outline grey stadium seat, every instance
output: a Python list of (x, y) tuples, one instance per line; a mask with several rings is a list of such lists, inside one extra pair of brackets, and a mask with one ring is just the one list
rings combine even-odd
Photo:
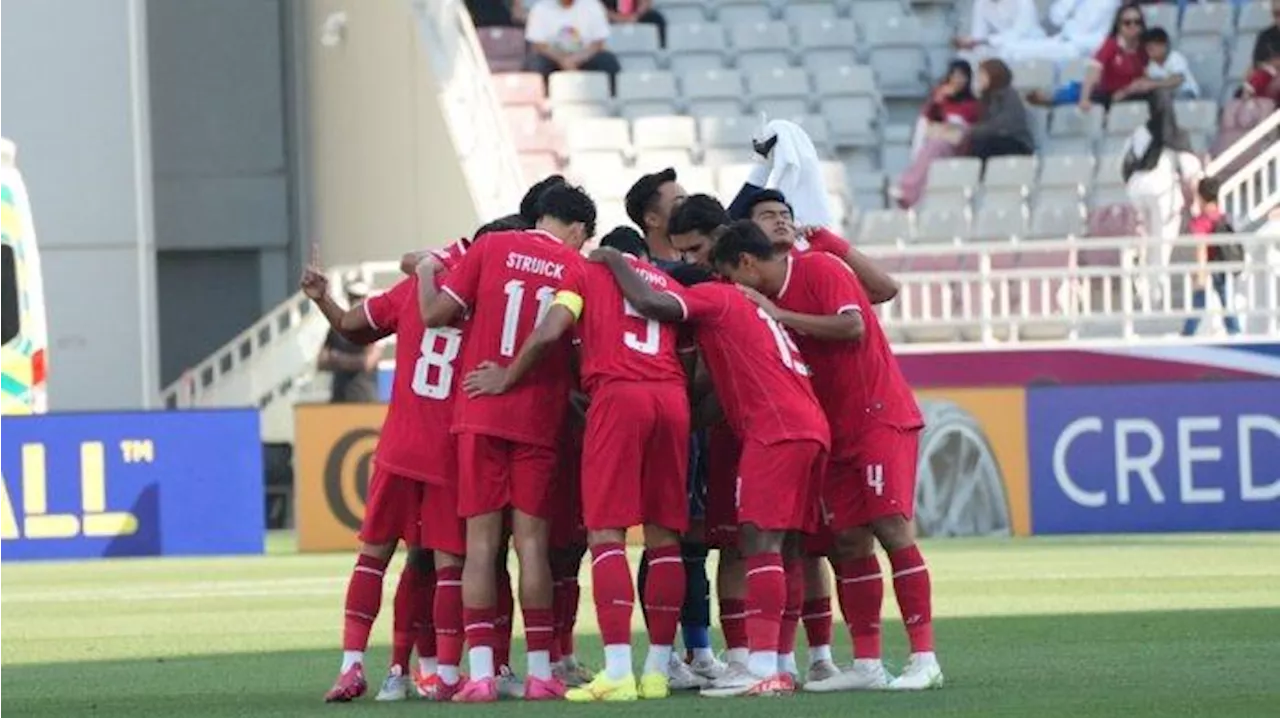
[(637, 151), (656, 149), (679, 149), (691, 152), (697, 147), (696, 123), (693, 117), (681, 116), (656, 116), (637, 119), (632, 124), (632, 142)]
[(718, 0), (716, 18), (721, 24), (730, 25), (741, 23), (749, 23), (766, 22), (772, 19), (772, 11), (769, 5), (761, 0)]
[(1081, 236), (1084, 232), (1086, 223), (1083, 211), (1078, 203), (1062, 204), (1043, 203), (1037, 206), (1033, 214), (1030, 232), (1030, 238), (1060, 238), (1068, 236)]
[(837, 66), (841, 64), (849, 64), (856, 60), (857, 34), (855, 26), (851, 20), (832, 19), (806, 20), (797, 26), (797, 47), (801, 48), (806, 67), (817, 69), (826, 66)]
[(706, 22), (710, 19), (707, 15), (707, 11), (712, 5), (704, 0), (664, 0), (656, 7), (664, 14), (669, 27), (685, 24)]
[(835, 97), (869, 97), (879, 101), (879, 91), (874, 72), (870, 66), (862, 65), (839, 65), (818, 70), (813, 73), (815, 88), (819, 96), (825, 99)]
[(745, 73), (761, 70), (784, 67), (790, 64), (792, 42), (788, 25), (781, 22), (755, 22), (732, 25), (730, 29), (731, 39), (737, 67)]
[(951, 157), (936, 159), (929, 166), (926, 185), (926, 194), (935, 190), (966, 190), (971, 193), (979, 184), (982, 168), (981, 160), (969, 157)]
[(1218, 127), (1218, 108), (1216, 102), (1205, 100), (1183, 100), (1176, 103), (1175, 110), (1179, 126), (1191, 133), (1213, 133)]
[(850, 13), (853, 20), (857, 22), (860, 26), (864, 27), (880, 18), (905, 15), (903, 4), (898, 0), (858, 0), (850, 4)]
[(611, 114), (609, 105), (601, 103), (571, 103), (551, 106), (551, 118), (558, 125), (564, 125), (580, 119), (599, 118), (608, 118)]
[(1038, 168), (1037, 159), (1033, 156), (1003, 156), (989, 159), (986, 163), (983, 174), (983, 184), (987, 189), (1017, 187), (1026, 187), (1035, 186)]
[(807, 73), (802, 70), (793, 68), (776, 68), (753, 72), (747, 76), (748, 95), (752, 98), (756, 109), (766, 111), (770, 117), (777, 117), (806, 114), (808, 110), (808, 99), (812, 93)]
[[(1208, 98), (1216, 98), (1221, 94), (1224, 78), (1224, 70), (1226, 63), (1225, 54), (1220, 44), (1215, 46), (1208, 46), (1183, 50), (1189, 65), (1201, 88), (1201, 96)], [(1216, 42), (1216, 38), (1208, 38)]]
[(1088, 112), (1084, 112), (1075, 106), (1059, 106), (1052, 109), (1050, 121), (1049, 134), (1051, 138), (1066, 137), (1080, 137), (1095, 138), (1101, 134), (1103, 122), (1103, 109), (1095, 105)]
[(1188, 4), (1184, 12), (1181, 23), (1181, 35), (1184, 39), (1188, 37), (1198, 35), (1221, 36), (1234, 29), (1233, 17), (1234, 9), (1230, 3), (1224, 2), (1202, 2), (1194, 4)]
[(870, 64), (875, 73), (882, 96), (894, 98), (913, 98), (924, 97), (928, 90), (928, 74), (925, 55), (922, 49), (914, 48), (890, 47), (873, 49), (870, 56)]
[(669, 24), (667, 34), (667, 45), (669, 68), (681, 77), (684, 73), (723, 67), (725, 44), (723, 28), (719, 25), (695, 23), (691, 24)]
[(1096, 185), (1124, 185), (1122, 170), (1124, 159), (1124, 155), (1120, 153), (1101, 154), (1098, 158), (1094, 180)]
[(1142, 7), (1147, 27), (1161, 27), (1165, 29), (1172, 39), (1176, 41), (1179, 35), (1179, 10), (1176, 4), (1149, 4)]
[(1026, 187), (1005, 187), (986, 190), (983, 194), (980, 205), (982, 210), (1001, 209), (1012, 210), (1021, 209), (1026, 205), (1029, 193)]
[(620, 57), (631, 55), (654, 55), (660, 51), (660, 44), (656, 25), (647, 23), (625, 23), (611, 26), (607, 46), (610, 50)]
[(608, 103), (611, 97), (608, 74), (593, 72), (562, 72), (551, 73), (548, 82), (548, 97), (551, 104), (556, 105), (580, 103)]
[(1267, 0), (1255, 0), (1240, 8), (1236, 28), (1241, 33), (1258, 33), (1271, 26), (1273, 22), (1270, 4)]
[(963, 207), (954, 207), (950, 208), (932, 208), (922, 210), (916, 213), (914, 227), (910, 237), (912, 242), (921, 243), (945, 243), (963, 239), (969, 235), (972, 219), (970, 211)]
[(655, 115), (673, 114), (675, 101), (679, 94), (676, 85), (675, 77), (671, 72), (660, 71), (658, 72), (624, 72), (617, 75), (616, 95), (618, 103), (622, 106), (624, 116), (631, 118)]
[(718, 165), (739, 162), (750, 158), (752, 137), (759, 125), (759, 119), (748, 116), (729, 116), (725, 117), (703, 117), (698, 121), (700, 138), (704, 151), (704, 163)]
[(586, 151), (584, 152), (570, 152), (569, 157), (569, 171), (576, 176), (601, 176), (625, 174), (627, 170), (624, 157), (620, 153), (607, 151)]
[(730, 115), (739, 115), (743, 112), (742, 101), (744, 90), (741, 74), (734, 70), (708, 70), (683, 75), (682, 80), (684, 93), (689, 113), (695, 116)]
[[(712, 194), (716, 193), (715, 174), (712, 168), (704, 166), (687, 166), (678, 169), (678, 178), (681, 185), (690, 193), (703, 193)], [(652, 170), (640, 167), (641, 171), (647, 172)]]
[(783, 5), (783, 19), (793, 26), (799, 27), (807, 22), (827, 20), (834, 20), (838, 17), (835, 4), (827, 1), (814, 2), (789, 2)]
[(873, 147), (881, 143), (878, 132), (879, 119), (878, 104), (874, 99), (866, 97), (834, 97), (823, 99), (821, 108), (822, 113), (830, 128), (832, 143), (838, 146)]
[(1040, 187), (1072, 187), (1081, 186), (1087, 188), (1093, 184), (1095, 169), (1095, 158), (1091, 155), (1057, 155), (1041, 158)]
[(866, 22), (859, 22), (863, 37), (870, 48), (901, 47), (919, 47), (923, 46), (924, 29), (917, 17), (900, 15), (883, 15)]
[(874, 210), (864, 212), (858, 237), (860, 243), (889, 244), (896, 242), (909, 240), (912, 235), (911, 218), (906, 211), (894, 209)]
[(1147, 102), (1133, 101), (1113, 104), (1106, 118), (1106, 132), (1110, 135), (1122, 135), (1127, 136), (1131, 134), (1139, 127), (1145, 124), (1149, 118), (1149, 109)]
[(1025, 237), (1027, 233), (1028, 217), (1025, 208), (1016, 210), (997, 208), (989, 210), (984, 209), (977, 213), (971, 233), (970, 238), (976, 241), (1006, 241), (1012, 237)]
[(1054, 89), (1056, 70), (1053, 63), (1039, 60), (1029, 60), (1015, 63), (1011, 67), (1014, 88), (1022, 92), (1033, 90), (1038, 90), (1050, 92)]
[(627, 153), (631, 144), (629, 123), (625, 119), (617, 118), (588, 118), (573, 121), (567, 129), (566, 136), (568, 147), (571, 153), (578, 153), (596, 151), (615, 152), (621, 155)]
[(1257, 33), (1240, 34), (1235, 38), (1227, 72), (1229, 79), (1242, 78), (1253, 67), (1252, 52), (1257, 39)]
[(746, 181), (752, 170), (756, 167), (756, 163), (748, 162), (721, 165), (716, 171), (716, 179), (717, 193), (725, 197), (732, 197), (736, 195)]

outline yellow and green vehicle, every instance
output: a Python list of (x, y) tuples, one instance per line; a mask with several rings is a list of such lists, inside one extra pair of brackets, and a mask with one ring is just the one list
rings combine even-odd
[(3, 236), (2, 279), (0, 283), (0, 311), (3, 315), (2, 369), (0, 415), (38, 414), (47, 411), (47, 328), (41, 268), (30, 206), (25, 186), (15, 163), (16, 147), (8, 139), (0, 139), (0, 181), (0, 228)]

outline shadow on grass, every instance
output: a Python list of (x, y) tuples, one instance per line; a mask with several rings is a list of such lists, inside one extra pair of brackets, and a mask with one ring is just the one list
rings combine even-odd
[[(494, 706), (437, 706), (423, 703), (377, 704), (369, 696), (352, 705), (324, 706), (320, 700), (337, 670), (338, 650), (215, 655), (175, 659), (123, 660), (75, 664), (8, 665), (2, 671), (3, 706), (14, 717), (94, 716), (403, 716), (442, 711), (473, 717), (497, 715), (542, 716), (612, 712), (631, 715), (779, 716), (900, 717), (906, 713), (934, 716), (1110, 716), (1168, 718), (1173, 716), (1256, 717), (1273, 714), (1280, 701), (1280, 685), (1273, 676), (1280, 659), (1280, 611), (1259, 609), (1085, 615), (942, 619), (937, 622), (937, 638), (949, 686), (944, 690), (912, 695), (878, 693), (800, 696), (775, 700), (714, 700), (682, 695), (666, 701), (604, 706), (505, 703)], [(886, 622), (886, 650), (896, 668), (905, 651), (896, 622)], [(598, 636), (583, 636), (577, 652), (589, 662), (600, 660)], [(370, 679), (377, 682), (386, 654), (384, 649), (369, 654)]]

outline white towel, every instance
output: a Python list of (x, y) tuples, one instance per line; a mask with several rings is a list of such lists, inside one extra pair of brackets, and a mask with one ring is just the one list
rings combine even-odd
[(766, 123), (755, 139), (764, 141), (777, 136), (777, 140), (767, 159), (769, 172), (763, 186), (767, 189), (777, 189), (783, 193), (793, 208), (796, 224), (801, 225), (823, 227), (830, 227), (833, 221), (827, 201), (827, 195), (820, 162), (814, 144), (804, 130), (795, 123), (784, 120), (773, 120)]

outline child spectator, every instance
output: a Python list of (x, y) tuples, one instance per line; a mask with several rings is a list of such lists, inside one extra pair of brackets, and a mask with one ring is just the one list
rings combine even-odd
[[(1232, 231), (1218, 205), (1220, 182), (1216, 177), (1206, 177), (1200, 181), (1197, 190), (1201, 210), (1189, 222), (1191, 234), (1207, 238), (1196, 246), (1198, 270), (1193, 276), (1192, 310), (1204, 310), (1207, 305), (1207, 286), (1211, 285), (1224, 311), (1223, 326), (1230, 335), (1240, 334), (1239, 322), (1235, 315), (1230, 313), (1232, 296), (1228, 293), (1227, 271), (1211, 271), (1210, 266), (1213, 262), (1227, 261), (1222, 252), (1223, 244), (1216, 244), (1207, 237), (1230, 235)], [(1182, 332), (1183, 336), (1193, 336), (1197, 330), (1201, 319), (1198, 315), (1187, 318)]]
[(1141, 38), (1148, 60), (1145, 74), (1147, 79), (1152, 80), (1152, 89), (1171, 89), (1176, 99), (1196, 99), (1201, 91), (1185, 57), (1179, 52), (1171, 48), (1169, 35), (1162, 27), (1155, 27), (1144, 32)]

